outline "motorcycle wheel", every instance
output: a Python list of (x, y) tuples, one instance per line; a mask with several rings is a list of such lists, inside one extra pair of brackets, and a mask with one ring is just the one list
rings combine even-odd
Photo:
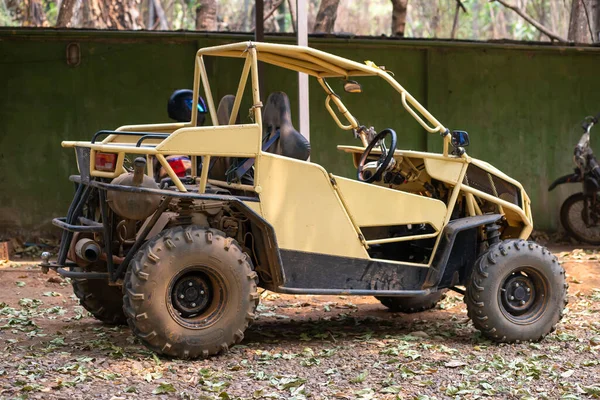
[(587, 226), (584, 220), (592, 221), (592, 214), (588, 204), (587, 218), (585, 218), (585, 206), (586, 196), (582, 193), (576, 193), (566, 199), (561, 207), (560, 216), (561, 224), (568, 234), (578, 241), (594, 245), (600, 245), (600, 213), (597, 213), (598, 221), (595, 226)]

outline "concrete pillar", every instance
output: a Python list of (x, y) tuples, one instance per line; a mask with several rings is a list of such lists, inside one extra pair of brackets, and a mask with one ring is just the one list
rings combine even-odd
[[(308, 83), (309, 75), (302, 73), (298, 73), (299, 91), (299, 129), (301, 134), (308, 140), (310, 140), (309, 127), (309, 88)], [(297, 0), (297, 41), (299, 46), (308, 46), (308, 30), (307, 21), (308, 5), (307, 0)]]

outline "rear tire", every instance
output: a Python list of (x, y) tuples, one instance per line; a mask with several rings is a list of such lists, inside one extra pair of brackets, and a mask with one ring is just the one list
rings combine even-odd
[(440, 300), (444, 299), (446, 290), (442, 290), (437, 292), (422, 296), (406, 297), (392, 297), (378, 296), (376, 297), (382, 304), (393, 312), (414, 313), (425, 311), (434, 308)]
[(575, 239), (580, 242), (596, 245), (600, 245), (600, 225), (595, 228), (590, 228), (586, 227), (583, 217), (584, 202), (586, 196), (582, 193), (577, 193), (567, 198), (561, 206), (560, 215), (561, 224), (567, 233)]
[(491, 340), (498, 342), (538, 341), (554, 330), (556, 325), (561, 318), (567, 301), (567, 287), (564, 271), (555, 256), (545, 248), (535, 243), (522, 240), (508, 240), (493, 245), (476, 261), (467, 288), (465, 299), (469, 316), (475, 327)]
[(241, 249), (236, 241), (219, 231), (192, 226), (165, 230), (143, 246), (129, 266), (124, 283), (124, 308), (134, 334), (149, 348), (157, 353), (180, 358), (206, 357), (227, 351), (229, 347), (242, 341), (245, 329), (254, 318), (258, 297), (257, 290), (257, 274), (253, 271), (250, 259)]
[(113, 325), (127, 325), (127, 319), (123, 311), (123, 300), (121, 287), (108, 285), (107, 280), (91, 279), (73, 279), (72, 284), (74, 293), (79, 300), (81, 305), (97, 319), (106, 324)]

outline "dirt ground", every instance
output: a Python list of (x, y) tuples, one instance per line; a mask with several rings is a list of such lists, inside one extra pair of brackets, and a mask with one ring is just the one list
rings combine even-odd
[(318, 296), (288, 296), (263, 292), (256, 322), (247, 331), (244, 341), (224, 355), (201, 361), (180, 361), (157, 357), (140, 345), (127, 328), (105, 326), (88, 316), (73, 296), (70, 284), (51, 274), (45, 275), (31, 264), (10, 262), (0, 265), (0, 399), (22, 398), (41, 399), (127, 399), (131, 398), (232, 399), (430, 399), (438, 398), (569, 399), (600, 397), (600, 319), (600, 252), (556, 246), (555, 250), (567, 271), (569, 284), (569, 310), (556, 331), (541, 342), (512, 345), (496, 345), (482, 338), (469, 321), (460, 295), (452, 293), (433, 310), (409, 315), (389, 312), (372, 297)]

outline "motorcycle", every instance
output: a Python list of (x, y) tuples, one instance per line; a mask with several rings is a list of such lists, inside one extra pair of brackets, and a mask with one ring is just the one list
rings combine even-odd
[(600, 113), (593, 117), (586, 117), (581, 126), (584, 132), (574, 150), (574, 162), (576, 166), (574, 173), (563, 176), (555, 180), (547, 190), (551, 191), (559, 185), (567, 183), (581, 183), (583, 190), (567, 198), (562, 205), (560, 211), (560, 222), (567, 233), (578, 241), (594, 245), (600, 245), (600, 200), (598, 196), (600, 189), (600, 167), (590, 145), (590, 132), (593, 126), (597, 124), (600, 118)]

